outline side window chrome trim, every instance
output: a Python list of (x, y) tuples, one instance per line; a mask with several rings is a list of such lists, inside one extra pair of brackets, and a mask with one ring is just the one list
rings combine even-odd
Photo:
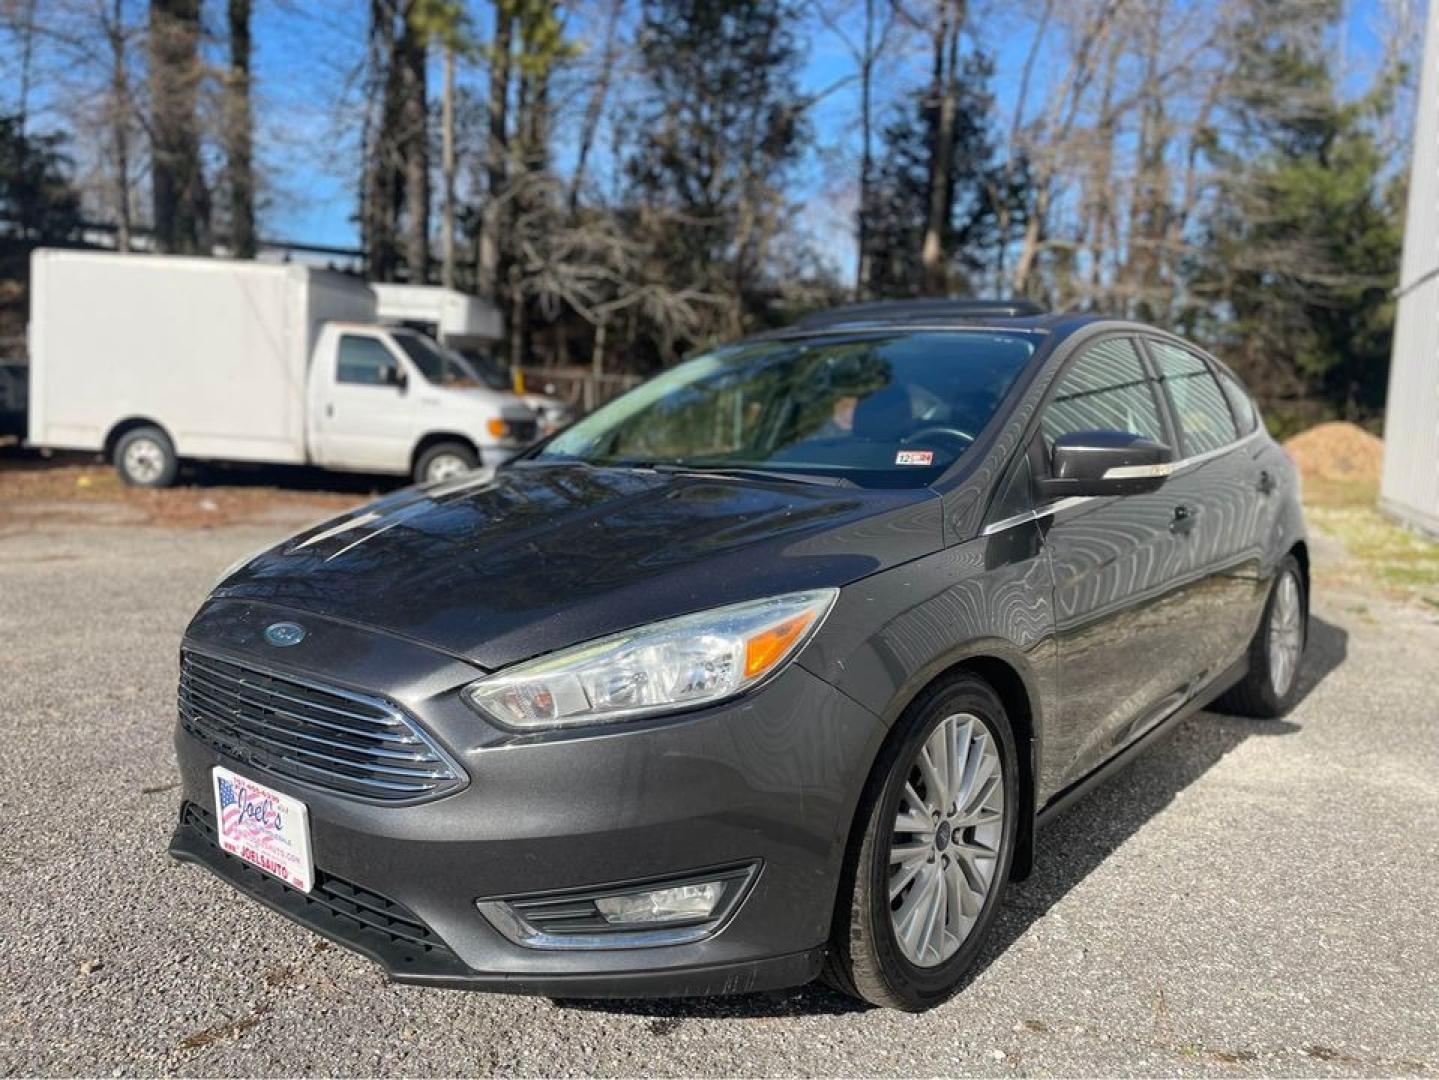
[(1067, 509), (1087, 503), (1093, 500), (1096, 496), (1070, 496), (1036, 509), (1023, 512), (988, 524), (979, 532), (981, 537), (995, 534), (1020, 524), (1041, 520)]
[(1175, 473), (1223, 455), (1257, 439), (1264, 429), (1261, 425), (1247, 434), (1214, 449), (1173, 462), (1172, 466)]

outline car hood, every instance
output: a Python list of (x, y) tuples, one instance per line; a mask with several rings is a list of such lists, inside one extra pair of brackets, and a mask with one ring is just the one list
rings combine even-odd
[(406, 489), (304, 532), (252, 559), (220, 584), (213, 597), (264, 602), (397, 634), (490, 669), (655, 620), (733, 602), (807, 588), (837, 586), (939, 549), (942, 530), (938, 496), (926, 489), (882, 491), (719, 476), (532, 464), (422, 488)]

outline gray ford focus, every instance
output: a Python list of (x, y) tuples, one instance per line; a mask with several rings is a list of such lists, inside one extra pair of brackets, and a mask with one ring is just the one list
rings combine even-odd
[(1295, 473), (1232, 372), (1179, 338), (1129, 322), (1041, 312), (1023, 303), (934, 301), (850, 306), (697, 356), (654, 378), (499, 469), (396, 493), (285, 541), (228, 572), (192, 620), (181, 648), (176, 742), (184, 792), (170, 852), (414, 984), (568, 996), (704, 995), (797, 985), (818, 977), (872, 1003), (916, 1011), (953, 994), (1013, 880), (1029, 872), (1035, 829), (1189, 713), (1211, 703), (1256, 717), (1280, 716), (1295, 702), (1307, 629), (1308, 557)]

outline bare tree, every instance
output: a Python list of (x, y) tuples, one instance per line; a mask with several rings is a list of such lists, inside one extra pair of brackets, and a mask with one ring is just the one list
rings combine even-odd
[(456, 238), (456, 158), (454, 100), (455, 49), (447, 44), (443, 51), (443, 69), (441, 127), (442, 135), (441, 164), (442, 186), (441, 223), (441, 284), (446, 288), (455, 288)]
[(858, 77), (860, 127), (860, 156), (856, 219), (856, 268), (855, 291), (862, 294), (871, 278), (871, 265), (873, 254), (869, 240), (869, 226), (875, 215), (873, 203), (874, 173), (874, 129), (875, 123), (874, 86), (876, 69), (890, 43), (896, 24), (894, 4), (889, 0), (863, 0), (862, 31), (858, 42), (846, 30), (852, 12), (836, 9), (824, 0), (818, 0), (814, 5), (815, 15), (829, 31), (836, 36), (853, 60)]
[(503, 270), (501, 241), (506, 215), (504, 200), (508, 185), (509, 152), (508, 109), (514, 18), (511, 0), (494, 0), (494, 38), (488, 50), (489, 78), (487, 117), (488, 129), (485, 152), (487, 186), (481, 218), (478, 248), (478, 291), (482, 295), (493, 298), (497, 296)]
[(122, 0), (112, 0), (108, 8), (103, 2), (98, 5), (97, 16), (101, 37), (105, 44), (108, 66), (105, 90), (100, 97), (100, 128), (107, 137), (112, 180), (108, 186), (113, 193), (113, 206), (116, 228), (116, 246), (120, 252), (131, 250), (133, 229), (134, 175), (133, 134), (138, 114), (131, 83), (130, 64), (131, 39), (136, 31), (127, 21)]
[(395, 62), (398, 73), (399, 119), (398, 148), (403, 164), (406, 263), (410, 282), (423, 284), (427, 280), (429, 261), (429, 145), (427, 79), (428, 32), (415, 16), (413, 2), (406, 7)]
[(571, 178), (568, 200), (569, 210), (573, 214), (577, 209), (588, 161), (600, 122), (605, 109), (620, 53), (618, 34), (620, 17), (626, 0), (609, 0), (602, 45), (588, 101), (580, 126), (576, 162)]

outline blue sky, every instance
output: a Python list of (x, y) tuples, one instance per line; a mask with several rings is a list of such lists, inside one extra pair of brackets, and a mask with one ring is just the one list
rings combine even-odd
[[(266, 237), (350, 247), (359, 241), (353, 220), (358, 159), (358, 88), (352, 82), (363, 56), (366, 5), (352, 0), (255, 0), (255, 63), (261, 152), (267, 183), (261, 230)], [(852, 256), (849, 228), (857, 138), (857, 92), (852, 84), (822, 99), (811, 112), (816, 145), (800, 167), (796, 192), (803, 225), (844, 273)], [(974, 0), (985, 36), (979, 43), (996, 57), (994, 88), (1001, 116), (1009, 114), (1016, 92), (1019, 69), (1030, 40), (1031, 24), (1014, 12), (1026, 6), (993, 0)], [(1352, 91), (1365, 86), (1381, 47), (1376, 32), (1386, 0), (1348, 0), (1342, 38), (1334, 43), (1336, 65), (1343, 49), (1345, 86)], [(839, 41), (811, 19), (799, 37), (805, 56), (800, 81), (805, 92), (815, 92), (851, 74), (853, 64)], [(928, 59), (918, 42), (889, 58), (877, 89), (882, 107), (925, 79)], [(33, 100), (39, 107), (35, 126), (54, 126), (60, 111), (46, 108), (61, 91), (43, 63), (38, 63)], [(0, 107), (11, 107), (18, 95), (18, 65), (12, 62), (14, 42), (0, 37)], [(597, 32), (581, 9), (572, 19), (572, 32), (582, 45), (598, 53)], [(461, 71), (461, 85), (484, 94), (484, 71), (472, 64)], [(207, 17), (218, 24), (221, 17), (216, 0), (209, 0)], [(562, 167), (570, 157), (563, 143), (555, 156)], [(603, 173), (606, 157), (601, 149), (596, 165)], [(438, 91), (438, 63), (430, 84)]]

